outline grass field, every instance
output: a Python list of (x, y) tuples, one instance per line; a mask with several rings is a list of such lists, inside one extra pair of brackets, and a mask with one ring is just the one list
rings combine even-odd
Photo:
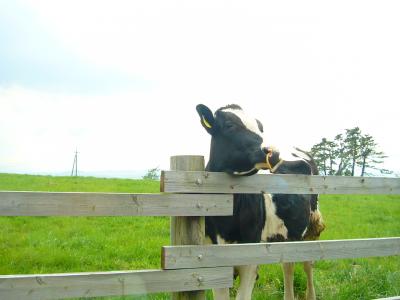
[[(0, 217), (0, 274), (60, 273), (67, 272), (126, 270), (160, 268), (160, 247), (169, 243), (169, 218), (165, 217)], [(400, 295), (400, 257), (318, 261), (315, 266), (315, 285), (318, 299), (370, 299)], [(400, 236), (400, 196), (388, 196), (332, 195), (321, 197), (320, 205), (327, 227), (321, 239), (339, 239)], [(59, 177), (0, 174), (0, 190), (29, 191), (69, 191), (155, 193), (159, 191), (159, 182), (138, 180), (105, 179), (84, 177)], [(260, 267), (260, 276), (255, 289), (253, 299), (283, 299), (283, 280), (280, 265), (269, 265)], [(306, 278), (299, 263), (295, 272), (295, 288), (298, 299), (303, 299), (306, 285)], [(111, 299), (169, 299), (167, 294), (156, 294), (139, 297), (116, 297)]]

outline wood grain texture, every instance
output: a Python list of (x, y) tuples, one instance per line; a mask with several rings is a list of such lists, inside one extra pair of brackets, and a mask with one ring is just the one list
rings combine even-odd
[[(205, 221), (204, 217), (171, 217), (170, 229), (171, 237), (171, 245), (202, 245), (205, 237)], [(170, 160), (170, 170), (193, 171), (204, 171), (204, 156), (173, 156)], [(172, 300), (205, 300), (205, 295), (204, 291), (191, 291), (189, 292), (172, 293)]]
[(162, 187), (164, 192), (183, 193), (259, 193), (263, 192), (268, 193), (303, 194), (400, 194), (400, 178), (370, 177), (329, 176), (294, 175), (268, 174), (262, 174), (250, 176), (234, 176), (224, 173), (204, 172), (163, 171), (162, 178)]
[(196, 290), (224, 287), (231, 287), (233, 279), (233, 267), (223, 267), (217, 268), (174, 270), (165, 271), (159, 270), (125, 271), (88, 273), (46, 274), (26, 275), (0, 275), (0, 299), (5, 299), (9, 300), (18, 299), (56, 299), (76, 297), (117, 296), (121, 295), (143, 294), (159, 292), (166, 292)]
[(287, 262), (298, 262), (330, 259), (334, 259), (387, 256), (400, 254), (400, 237), (393, 238), (362, 239), (348, 240), (318, 241), (296, 242), (266, 243), (223, 245), (195, 246), (165, 246), (162, 250), (163, 262), (162, 269), (168, 269), (191, 268), (200, 268), (218, 266), (230, 266), (256, 264), (269, 264)]
[(228, 215), (232, 214), (233, 208), (233, 195), (208, 195), (158, 194), (137, 194), (115, 193), (71, 193), (27, 192), (0, 192), (0, 216), (205, 216)]

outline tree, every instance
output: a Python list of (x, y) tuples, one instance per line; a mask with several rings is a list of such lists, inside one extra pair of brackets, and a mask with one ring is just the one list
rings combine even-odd
[(326, 164), (327, 156), (325, 152), (325, 147), (324, 142), (325, 138), (323, 138), (321, 142), (317, 144), (316, 144), (311, 148), (310, 152), (313, 157), (315, 162), (317, 165), (319, 170), (325, 175), (327, 175), (327, 171)]
[(359, 127), (357, 127), (350, 129), (346, 129), (346, 136), (344, 141), (345, 141), (348, 153), (351, 163), (351, 176), (355, 176), (355, 168), (359, 159), (361, 155), (360, 142), (361, 144), (361, 131)]
[(346, 145), (345, 139), (342, 134), (337, 134), (334, 139), (335, 147), (335, 151), (336, 159), (339, 161), (337, 171), (333, 174), (336, 175), (341, 176), (349, 173), (349, 169), (348, 171), (350, 161), (348, 155), (348, 151)]
[[(359, 159), (357, 163), (361, 168), (361, 176), (364, 176), (366, 173), (366, 169), (369, 168), (380, 170), (375, 165), (383, 163), (383, 159), (387, 157), (383, 152), (376, 149), (377, 145), (372, 136), (367, 134), (361, 136), (360, 141), (360, 155)], [(383, 169), (379, 171), (383, 174), (390, 174), (390, 171)]]
[(336, 164), (335, 159), (335, 143), (326, 139), (327, 138), (322, 138), (321, 142), (313, 146), (310, 151), (315, 161), (321, 172), (325, 175), (333, 175), (334, 173), (334, 165)]
[(159, 180), (159, 172), (160, 170), (157, 166), (156, 168), (150, 169), (147, 171), (146, 175), (143, 176), (142, 179), (149, 180)]
[(321, 173), (325, 175), (347, 175), (350, 173), (349, 166), (349, 161), (347, 145), (344, 138), (342, 134), (335, 135), (333, 142), (325, 138), (322, 138), (321, 142), (313, 146), (310, 151)]
[(361, 176), (369, 175), (368, 170), (371, 169), (380, 171), (383, 174), (393, 174), (390, 170), (379, 168), (378, 165), (383, 163), (383, 159), (387, 157), (382, 151), (377, 150), (378, 145), (370, 135), (362, 133), (359, 127), (355, 127), (350, 129), (346, 129), (344, 134), (337, 134), (332, 142), (326, 138), (322, 138), (321, 142), (313, 146), (310, 151), (314, 158), (321, 173), (325, 175), (354, 176), (356, 171), (356, 167), (361, 169)]

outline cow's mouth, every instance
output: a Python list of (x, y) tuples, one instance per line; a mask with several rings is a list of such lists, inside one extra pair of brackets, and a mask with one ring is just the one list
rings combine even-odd
[[(245, 176), (249, 176), (255, 174), (260, 170), (270, 170), (272, 167), (269, 161), (271, 159), (267, 156), (271, 154), (267, 153), (266, 152), (265, 160), (264, 162), (260, 162), (255, 164), (251, 169), (244, 171), (237, 171), (233, 172), (234, 175)], [(264, 148), (263, 151), (265, 152)]]
[(263, 151), (265, 156), (264, 161), (256, 163), (252, 169), (245, 171), (237, 171), (233, 172), (234, 175), (245, 176), (247, 176), (255, 174), (260, 170), (269, 170), (272, 174), (277, 169), (282, 162), (280, 158), (280, 152), (275, 149), (276, 148), (270, 147), (266, 147), (261, 150)]
[(273, 168), (270, 161), (273, 155), (273, 149), (269, 147), (265, 147), (261, 150), (264, 152), (265, 156), (265, 161), (257, 163), (256, 163), (254, 167), (258, 170), (269, 170)]
[(282, 162), (282, 160), (280, 157), (280, 152), (275, 149), (271, 147), (265, 147), (267, 148), (263, 148), (263, 150), (266, 154), (265, 162), (257, 163), (255, 166), (256, 169), (261, 170), (270, 170), (271, 173), (275, 173), (274, 172), (279, 166)]

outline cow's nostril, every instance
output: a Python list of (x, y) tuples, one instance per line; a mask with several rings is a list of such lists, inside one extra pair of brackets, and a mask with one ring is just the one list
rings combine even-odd
[(262, 150), (265, 154), (268, 154), (269, 152), (269, 148), (265, 147), (263, 147)]

